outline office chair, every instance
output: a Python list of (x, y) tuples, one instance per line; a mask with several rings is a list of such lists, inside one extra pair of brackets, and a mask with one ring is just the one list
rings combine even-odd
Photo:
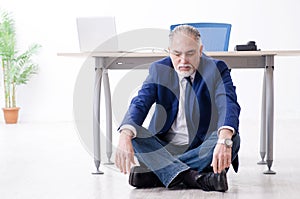
[[(204, 51), (228, 51), (229, 39), (230, 38), (231, 24), (221, 23), (184, 23), (184, 24), (193, 26), (193, 27), (197, 28), (200, 33), (202, 42), (204, 47)], [(172, 30), (177, 26), (183, 24), (174, 24), (176, 25), (171, 25), (170, 28)]]

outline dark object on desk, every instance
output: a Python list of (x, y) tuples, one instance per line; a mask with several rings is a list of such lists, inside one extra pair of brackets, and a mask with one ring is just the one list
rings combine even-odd
[(236, 51), (257, 51), (257, 47), (255, 43), (255, 41), (250, 41), (245, 45), (236, 45), (235, 48)]

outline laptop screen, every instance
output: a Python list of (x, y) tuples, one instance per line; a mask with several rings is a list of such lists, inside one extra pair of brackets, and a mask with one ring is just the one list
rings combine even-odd
[(113, 17), (107, 16), (109, 17), (83, 17), (77, 18), (77, 27), (79, 42), (80, 51), (82, 52), (103, 51), (114, 51), (118, 50), (118, 41), (116, 35), (116, 31), (115, 18)]

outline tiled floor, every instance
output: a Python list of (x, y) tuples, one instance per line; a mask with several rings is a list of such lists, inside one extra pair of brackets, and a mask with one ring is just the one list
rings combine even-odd
[(240, 155), (240, 170), (236, 175), (231, 169), (228, 174), (229, 184), (229, 189), (227, 193), (207, 192), (199, 190), (186, 190), (182, 189), (170, 190), (162, 188), (152, 189), (134, 189), (128, 185), (128, 176), (119, 173), (113, 165), (101, 165), (101, 169), (106, 174), (102, 175), (91, 175), (94, 170), (93, 159), (85, 149), (79, 138), (74, 125), (70, 122), (60, 123), (20, 123), (16, 125), (10, 125), (0, 124), (0, 199), (35, 199), (42, 199), (47, 198), (51, 199), (80, 198), (107, 198), (111, 199), (128, 198), (173, 198), (248, 198), (254, 199), (265, 198), (299, 198), (300, 190), (300, 139), (298, 125), (300, 121), (275, 121), (274, 152), (274, 164), (273, 169), (278, 173), (274, 175), (265, 175), (261, 173), (267, 168), (256, 164), (259, 159), (259, 122), (242, 121), (240, 130), (242, 139)]

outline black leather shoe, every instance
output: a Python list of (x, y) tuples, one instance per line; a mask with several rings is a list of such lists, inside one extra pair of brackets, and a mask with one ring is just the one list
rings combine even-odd
[(147, 168), (140, 166), (135, 166), (131, 168), (129, 176), (129, 184), (134, 187), (139, 188), (149, 188), (160, 187), (164, 187), (164, 186), (157, 176), (150, 170)]
[(228, 190), (228, 186), (226, 174), (226, 171), (222, 171), (221, 173), (216, 174), (212, 172), (201, 174), (198, 176), (196, 180), (198, 184), (199, 188), (205, 191), (217, 191), (224, 192)]

